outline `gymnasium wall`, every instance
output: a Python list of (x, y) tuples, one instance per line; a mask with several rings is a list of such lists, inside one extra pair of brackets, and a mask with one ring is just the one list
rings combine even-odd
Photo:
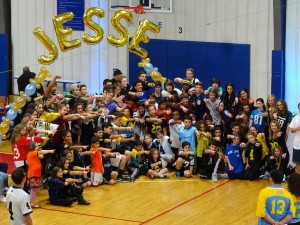
[(299, 28), (300, 20), (300, 0), (288, 0), (287, 9), (286, 37), (286, 53), (285, 58), (286, 62), (285, 87), (285, 98), (289, 106), (289, 110), (295, 113), (299, 112), (298, 111), (298, 104), (300, 101), (300, 94), (299, 90), (300, 84), (300, 44), (299, 46), (300, 40), (300, 26)]
[[(157, 34), (147, 33), (151, 39), (175, 40), (209, 42), (247, 44), (251, 44), (250, 67), (250, 88), (251, 96), (255, 98), (260, 97), (266, 98), (270, 92), (271, 76), (271, 52), (273, 48), (273, 8), (272, 0), (183, 0), (173, 0), (173, 13), (147, 13), (143, 15), (134, 15), (134, 24), (127, 25), (130, 36), (133, 36), (140, 20), (147, 19), (161, 25), (161, 32)], [(112, 77), (112, 68), (120, 68), (125, 74), (129, 74), (129, 55), (127, 47), (117, 48), (107, 44), (106, 39), (108, 34), (117, 34), (110, 24), (110, 19), (114, 11), (108, 11), (108, 0), (85, 0), (86, 8), (92, 7), (101, 7), (107, 13), (104, 19), (98, 20), (105, 32), (104, 39), (99, 45), (89, 46), (83, 43), (81, 47), (65, 53), (59, 52), (59, 58), (55, 63), (48, 67), (53, 74), (63, 74), (65, 79), (81, 80), (94, 92), (102, 88), (102, 80), (107, 77)], [(30, 65), (35, 72), (40, 67), (37, 62), (38, 55), (48, 53), (43, 46), (36, 40), (32, 34), (33, 29), (38, 26), (43, 28), (52, 39), (57, 43), (51, 18), (56, 15), (56, 1), (22, 0), (23, 1), (12, 0), (12, 24), (13, 46), (13, 67), (15, 76), (21, 74), (23, 65)], [(81, 39), (82, 32), (75, 31), (71, 37)], [(151, 60), (152, 64), (156, 66), (157, 62)]]
[[(210, 85), (212, 76), (221, 79), (221, 85), (224, 89), (228, 82), (234, 82), (236, 92), (244, 88), (249, 89), (250, 83), (250, 45), (246, 44), (239, 44), (217, 43), (207, 42), (185, 41), (180, 41), (160, 40), (156, 39), (148, 43), (150, 56), (152, 60), (159, 69), (162, 75), (171, 79), (178, 77), (185, 77), (185, 69), (191, 67), (196, 71), (197, 77), (203, 84), (205, 89)], [(140, 59), (136, 56), (130, 53), (129, 58), (129, 71), (132, 75), (140, 73), (141, 68), (136, 66)], [(128, 80), (132, 83), (137, 80), (137, 76), (130, 76)], [(180, 85), (176, 86), (181, 89)]]

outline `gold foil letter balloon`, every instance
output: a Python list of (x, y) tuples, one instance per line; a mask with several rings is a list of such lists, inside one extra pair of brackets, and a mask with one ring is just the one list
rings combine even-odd
[(60, 46), (60, 49), (64, 52), (65, 52), (72, 49), (77, 48), (81, 46), (81, 44), (80, 40), (76, 39), (69, 41), (65, 38), (69, 35), (72, 35), (72, 29), (70, 28), (64, 28), (63, 25), (64, 23), (73, 19), (74, 15), (72, 12), (66, 12), (64, 13), (53, 17), (53, 22), (56, 33), (57, 39)]
[(96, 23), (93, 20), (92, 22), (92, 18), (94, 15), (100, 18), (103, 18), (105, 14), (103, 10), (99, 8), (93, 7), (94, 8), (90, 8), (84, 13), (83, 18), (84, 24), (95, 32), (95, 36), (90, 36), (89, 34), (85, 34), (82, 36), (82, 40), (87, 44), (96, 44), (102, 41), (104, 32), (102, 28)]
[(55, 44), (54, 43), (41, 28), (38, 27), (34, 29), (33, 33), (36, 38), (47, 48), (50, 54), (46, 56), (47, 55), (43, 55), (39, 56), (38, 60), (40, 64), (46, 65), (50, 65), (51, 64), (57, 59), (58, 55), (58, 50)]
[(141, 48), (139, 45), (140, 42), (148, 43), (150, 40), (150, 38), (144, 34), (148, 30), (154, 33), (159, 33), (160, 31), (160, 30), (159, 26), (148, 20), (143, 20), (140, 24), (135, 34), (130, 43), (129, 47), (129, 51), (139, 56), (143, 59), (147, 57), (148, 53), (145, 49)]
[(115, 12), (111, 19), (111, 23), (114, 28), (120, 33), (120, 37), (118, 38), (117, 38), (113, 35), (109, 35), (107, 38), (108, 43), (116, 47), (121, 47), (125, 45), (128, 42), (129, 38), (129, 34), (127, 30), (120, 22), (121, 19), (125, 19), (128, 22), (132, 22), (133, 20), (133, 15), (129, 12), (125, 10), (119, 10)]

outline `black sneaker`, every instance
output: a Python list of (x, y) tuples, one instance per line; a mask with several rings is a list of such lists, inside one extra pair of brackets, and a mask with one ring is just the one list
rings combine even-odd
[(78, 204), (81, 205), (90, 205), (91, 203), (84, 200), (83, 201), (79, 201)]

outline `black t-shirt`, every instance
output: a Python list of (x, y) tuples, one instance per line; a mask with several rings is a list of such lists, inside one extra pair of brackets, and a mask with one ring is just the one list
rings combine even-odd
[[(261, 143), (257, 142), (255, 144), (249, 143), (248, 144), (246, 148), (245, 155), (248, 159), (249, 164), (254, 163), (259, 163), (261, 162), (262, 154), (262, 147)], [(259, 143), (259, 146), (256, 146), (257, 143)]]
[[(162, 123), (154, 122), (146, 122), (147, 130), (150, 135), (151, 133), (152, 138), (155, 139), (156, 137), (155, 132), (160, 129), (162, 129), (166, 127), (167, 127), (167, 123), (165, 119), (166, 118), (160, 117), (162, 118), (158, 118), (156, 119), (161, 119), (162, 121)], [(146, 121), (149, 117), (150, 119), (153, 117), (147, 116), (146, 115), (145, 119)]]

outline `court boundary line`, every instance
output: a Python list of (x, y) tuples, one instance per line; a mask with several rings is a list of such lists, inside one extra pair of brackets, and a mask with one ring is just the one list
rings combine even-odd
[(171, 211), (180, 207), (196, 199), (213, 191), (219, 188), (220, 187), (221, 187), (230, 182), (230, 180), (227, 181), (219, 185), (204, 192), (196, 196), (181, 203), (161, 213), (141, 223), (138, 225), (143, 225), (164, 215)]
[(221, 187), (230, 182), (230, 180), (229, 180), (222, 183), (217, 186), (207, 190), (208, 191), (203, 192), (200, 194), (187, 200), (186, 200), (179, 204), (157, 215), (152, 217), (145, 221), (141, 221), (126, 219), (112, 217), (96, 215), (83, 213), (73, 212), (71, 212), (63, 210), (53, 209), (41, 207), (39, 210), (44, 210), (53, 211), (71, 214), (87, 216), (92, 217), (107, 219), (123, 221), (135, 223), (138, 223), (139, 225), (143, 225), (160, 217), (192, 201), (213, 191)]
[(112, 217), (104, 216), (89, 214), (75, 212), (63, 211), (65, 210), (51, 209), (42, 207), (38, 209), (40, 210), (44, 210), (60, 212), (65, 213), (79, 215), (87, 216), (92, 217), (94, 217), (108, 219), (123, 221), (135, 223), (144, 223), (141, 221), (132, 220), (128, 219), (116, 218)]

